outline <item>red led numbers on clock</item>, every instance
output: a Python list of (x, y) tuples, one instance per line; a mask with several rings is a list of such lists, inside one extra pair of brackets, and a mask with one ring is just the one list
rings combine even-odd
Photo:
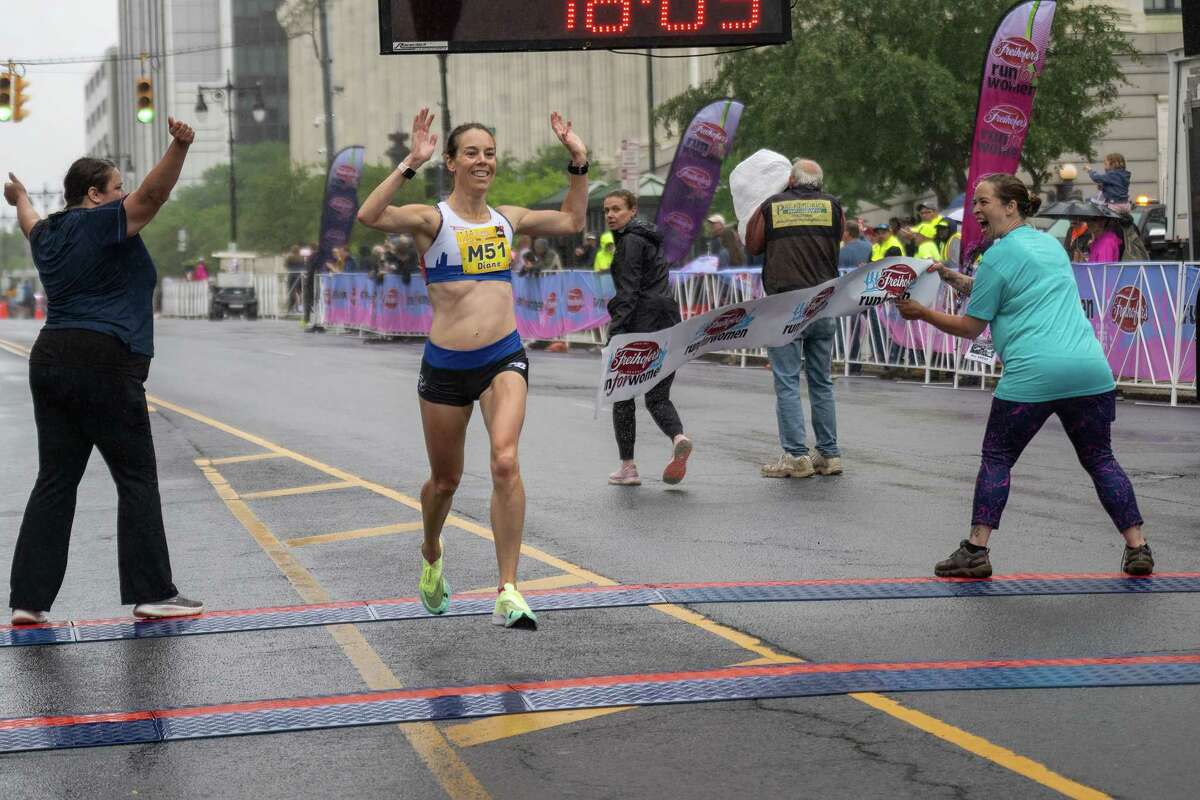
[(693, 23), (670, 22), (671, 0), (661, 0), (660, 26), (664, 30), (672, 32), (694, 32), (699, 30), (703, 27), (705, 19), (705, 0), (695, 0), (695, 19)]
[[(566, 31), (575, 31), (580, 21), (580, 6), (582, 6), (582, 30), (595, 34), (621, 34), (628, 31), (632, 23), (633, 7), (636, 1), (641, 6), (652, 6), (655, 0), (566, 0)], [(658, 24), (661, 31), (671, 33), (699, 33), (705, 26), (708, 0), (657, 0), (659, 7)], [(736, 5), (745, 6), (743, 19), (724, 20), (719, 24), (722, 32), (749, 32), (758, 28), (761, 18), (761, 0), (715, 0), (719, 5)], [(691, 6), (691, 22), (684, 21), (689, 13), (682, 7)]]
[(738, 21), (730, 21), (722, 22), (721, 27), (721, 31), (750, 31), (755, 29), (759, 25), (761, 14), (761, 0), (722, 0), (722, 2), (729, 3), (737, 3), (748, 5), (749, 18)]
[[(631, 25), (633, 0), (582, 0), (584, 8), (584, 30), (590, 33), (603, 34), (618, 34), (626, 32)], [(566, 30), (575, 31), (578, 20), (578, 8), (581, 0), (567, 0)], [(602, 8), (611, 6), (619, 6), (619, 21), (596, 23), (597, 7)], [(602, 16), (611, 19), (615, 18), (616, 8), (602, 13)]]

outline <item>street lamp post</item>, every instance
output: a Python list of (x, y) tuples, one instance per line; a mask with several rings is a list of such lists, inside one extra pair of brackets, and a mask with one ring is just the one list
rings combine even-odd
[(205, 99), (206, 92), (213, 99), (221, 102), (226, 113), (227, 119), (229, 157), (230, 237), (230, 251), (236, 250), (237, 232), (237, 204), (234, 147), (235, 142), (233, 125), (234, 93), (253, 91), (255, 95), (252, 116), (256, 123), (262, 124), (266, 117), (266, 110), (263, 100), (260, 83), (250, 86), (239, 87), (232, 84), (230, 72), (228, 70), (226, 84), (222, 86), (199, 86), (195, 111), (200, 122), (205, 120), (208, 108)]

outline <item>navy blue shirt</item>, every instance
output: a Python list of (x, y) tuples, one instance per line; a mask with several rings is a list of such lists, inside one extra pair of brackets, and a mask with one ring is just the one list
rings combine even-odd
[(77, 207), (52, 215), (34, 225), (30, 238), (33, 257), (47, 296), (47, 329), (84, 329), (112, 335), (122, 341), (132, 352), (153, 357), (153, 292), (157, 282), (156, 268), (140, 236), (127, 237), (127, 223), (122, 199), (91, 209)]

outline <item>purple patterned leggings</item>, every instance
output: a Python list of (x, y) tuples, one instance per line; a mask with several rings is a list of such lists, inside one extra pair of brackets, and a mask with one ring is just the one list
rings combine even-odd
[(1011, 469), (1025, 448), (1052, 414), (1058, 415), (1082, 465), (1091, 476), (1102, 505), (1120, 531), (1143, 524), (1131, 483), (1113, 455), (1111, 448), (1111, 424), (1115, 420), (1116, 396), (1114, 391), (1095, 395), (1036, 403), (1018, 403), (994, 398), (982, 447), (982, 461), (975, 488), (972, 524), (997, 528), (1009, 495)]

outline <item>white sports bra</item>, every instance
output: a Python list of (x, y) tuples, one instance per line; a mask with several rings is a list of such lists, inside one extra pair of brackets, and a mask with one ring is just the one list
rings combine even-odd
[(443, 220), (431, 246), (421, 257), (421, 267), (427, 283), (470, 280), (497, 280), (511, 282), (513, 227), (507, 218), (489, 206), (490, 221), (483, 223), (473, 223), (463, 220), (443, 201), (437, 206)]

